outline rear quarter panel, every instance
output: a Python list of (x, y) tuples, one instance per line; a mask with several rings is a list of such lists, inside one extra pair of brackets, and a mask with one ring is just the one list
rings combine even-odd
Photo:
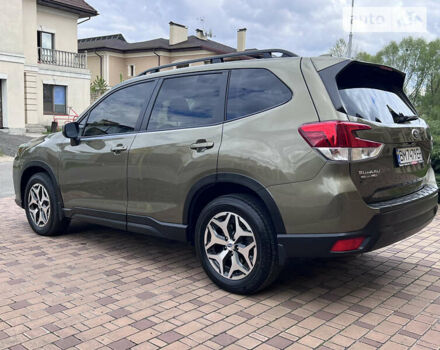
[(235, 173), (253, 178), (264, 186), (307, 180), (315, 176), (326, 162), (311, 149), (298, 132), (298, 127), (304, 123), (315, 122), (318, 118), (300, 70), (300, 59), (278, 59), (259, 67), (269, 69), (292, 90), (293, 95), (290, 101), (282, 105), (266, 111), (238, 119), (226, 122), (223, 131), (223, 138), (219, 153), (218, 166), (218, 172)]
[(294, 234), (309, 234), (350, 232), (362, 229), (378, 211), (371, 208), (364, 202), (349, 175), (349, 165), (345, 164), (328, 162), (314, 178), (307, 181), (272, 186), (267, 189), (278, 205), (287, 233)]
[(347, 115), (336, 110), (332, 102), (325, 86), (317, 70), (322, 69), (322, 67), (327, 67), (324, 64), (330, 65), (342, 62), (346, 59), (335, 60), (327, 58), (315, 59), (303, 58), (301, 62), (301, 68), (309, 90), (314, 102), (320, 121), (329, 120), (347, 120)]

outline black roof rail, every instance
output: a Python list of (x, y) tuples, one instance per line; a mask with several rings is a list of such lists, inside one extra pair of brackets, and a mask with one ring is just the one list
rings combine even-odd
[(176, 66), (180, 65), (184, 65), (193, 63), (209, 61), (211, 64), (224, 62), (224, 58), (245, 57), (257, 59), (266, 58), (274, 58), (273, 53), (281, 54), (281, 57), (297, 57), (299, 56), (287, 50), (281, 49), (265, 49), (263, 50), (253, 50), (243, 51), (225, 54), (221, 55), (211, 56), (195, 59), (185, 61), (181, 61), (169, 64), (161, 65), (144, 71), (137, 76), (145, 75), (150, 73), (154, 73), (158, 72), (162, 69)]

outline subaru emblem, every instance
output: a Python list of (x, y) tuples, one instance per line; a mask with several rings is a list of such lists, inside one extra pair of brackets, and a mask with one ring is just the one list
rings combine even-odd
[(420, 139), (420, 131), (417, 129), (412, 129), (412, 132), (411, 132), (414, 139)]

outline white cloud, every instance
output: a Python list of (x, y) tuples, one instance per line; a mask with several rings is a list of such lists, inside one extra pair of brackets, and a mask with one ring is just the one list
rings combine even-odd
[[(348, 34), (342, 29), (342, 8), (351, 4), (351, 0), (215, 0), (175, 0), (171, 1), (151, 0), (88, 0), (89, 3), (97, 9), (100, 15), (84, 23), (79, 26), (79, 37), (121, 33), (130, 41), (143, 41), (168, 36), (168, 22), (173, 21), (189, 26), (189, 34), (194, 34), (195, 29), (201, 26), (200, 18), (204, 18), (205, 29), (212, 29), (215, 40), (234, 47), (236, 46), (236, 29), (247, 27), (247, 48), (284, 48), (305, 56), (311, 56), (326, 53), (339, 37), (347, 38)], [(428, 14), (428, 32), (421, 35), (429, 40), (440, 37), (440, 2), (436, 0), (421, 0), (415, 5), (413, 0), (386, 1), (382, 0), (355, 0), (355, 6), (426, 6)], [(374, 53), (391, 40), (399, 40), (409, 33), (389, 33), (359, 34), (355, 33), (354, 38), (354, 48)]]

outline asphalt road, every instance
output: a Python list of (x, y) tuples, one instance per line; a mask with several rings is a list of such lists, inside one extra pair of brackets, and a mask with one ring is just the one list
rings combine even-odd
[(15, 155), (20, 144), (27, 142), (33, 138), (41, 135), (36, 134), (18, 135), (12, 135), (4, 132), (0, 132), (0, 198), (10, 197), (14, 195), (13, 183), (12, 176), (12, 172), (13, 158)]
[(3, 154), (9, 156), (14, 157), (20, 144), (27, 142), (33, 138), (33, 137), (28, 136), (24, 135), (12, 135), (7, 133), (1, 132), (0, 133), (0, 154)]
[(12, 167), (13, 163), (11, 157), (11, 160), (4, 161), (0, 160), (0, 198), (10, 197), (14, 195), (14, 192), (12, 176)]

